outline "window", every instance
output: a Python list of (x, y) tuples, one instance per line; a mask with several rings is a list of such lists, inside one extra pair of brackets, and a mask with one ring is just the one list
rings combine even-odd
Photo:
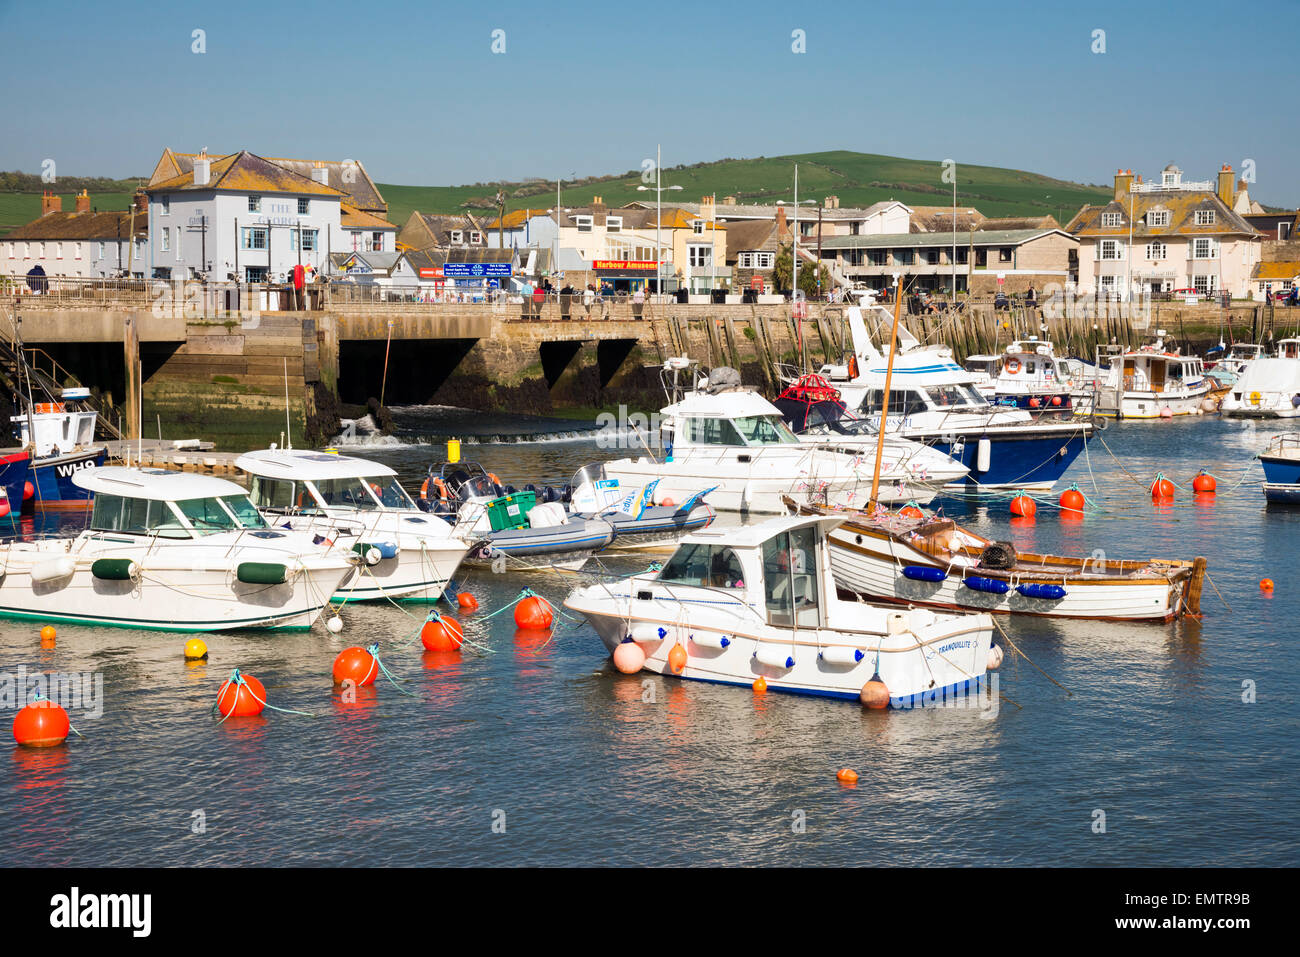
[(156, 533), (160, 538), (191, 538), (190, 534), (164, 501), (130, 498), (99, 493), (95, 495), (91, 523), (92, 531), (138, 534)]
[(241, 249), (249, 250), (263, 250), (267, 248), (268, 230), (264, 227), (245, 227), (241, 229), (242, 237)]
[(55, 245), (55, 258), (61, 260), (63, 257), (63, 243), (58, 241)]
[(71, 245), (73, 245), (73, 249), (74, 259), (79, 260), (82, 258), (82, 243), (76, 242)]
[(13, 259), (15, 258), (15, 244), (11, 242), (7, 244), (8, 258)]
[(309, 200), (306, 198), (299, 198), (297, 201), (297, 211), (299, 215), (307, 215), (309, 212)]
[(593, 217), (589, 215), (574, 215), (573, 220), (574, 224), (578, 232), (592, 232)]
[(759, 252), (755, 253), (755, 268), (762, 269), (770, 269), (774, 268), (775, 252)]
[[(928, 407), (920, 393), (913, 390), (903, 390), (890, 389), (888, 415), (893, 416), (904, 416), (926, 411)], [(869, 389), (863, 401), (859, 411), (866, 414), (879, 414), (883, 389)]]
[(260, 196), (250, 195), (248, 198), (248, 212), (261, 212), (261, 200)]
[(999, 250), (999, 262), (1008, 263), (1013, 261), (1013, 253), (1014, 251), (1012, 247), (1001, 247)]
[(105, 243), (99, 241), (98, 246), (97, 258), (101, 260), (105, 258)]
[(1146, 219), (1148, 227), (1167, 227), (1170, 222), (1170, 212), (1166, 210), (1148, 212)]
[(705, 224), (703, 220), (693, 220), (691, 223), (692, 232), (696, 235), (703, 235)]
[(957, 264), (967, 264), (969, 260), (969, 255), (970, 251), (968, 247), (959, 246), (957, 249)]
[(934, 265), (939, 264), (940, 260), (940, 251), (936, 248), (932, 249), (927, 249), (922, 252), (923, 261), (927, 264)]
[(689, 264), (693, 267), (709, 267), (712, 263), (712, 250), (710, 246), (702, 245), (689, 245), (688, 251)]
[(754, 416), (739, 417), (731, 421), (746, 446), (763, 446), (797, 444), (799, 441), (790, 430), (779, 415), (760, 415)]
[(721, 588), (743, 587), (743, 567), (731, 548), (724, 545), (692, 544), (680, 547), (667, 562), (657, 576), (659, 582)]
[(268, 275), (267, 267), (263, 266), (248, 266), (245, 270), (245, 281), (249, 283), (262, 283), (267, 281)]
[(379, 507), (368, 482), (356, 477), (319, 480), (313, 483), (327, 507), (372, 510)]
[(1193, 276), (1193, 286), (1196, 290), (1198, 294), (1207, 295), (1212, 291), (1212, 276), (1202, 275)]
[(383, 251), (384, 247), (384, 232), (380, 231), (372, 232), (372, 251)]
[(888, 266), (889, 249), (872, 249), (868, 251), (868, 264), (872, 266)]
[(1102, 221), (1101, 225), (1105, 228), (1122, 226), (1124, 217), (1122, 212), (1104, 212), (1102, 215)]
[(1192, 259), (1212, 259), (1216, 257), (1218, 252), (1218, 244), (1213, 238), (1195, 238), (1192, 244)]
[(606, 221), (606, 228), (608, 232), (617, 232), (621, 231), (623, 221), (621, 216), (607, 216)]
[(362, 233), (359, 231), (350, 231), (351, 243), (351, 248), (353, 252), (361, 251), (362, 241)]
[[(741, 252), (738, 257), (738, 267), (744, 269), (750, 269), (754, 268), (754, 253), (750, 252)], [(12, 244), (10, 245), (11, 253), (10, 258), (12, 258)]]
[(1214, 225), (1216, 221), (1216, 211), (1213, 209), (1198, 209), (1195, 214), (1195, 224), (1199, 226)]
[(1288, 239), (1290, 234), (1290, 223), (1279, 223), (1277, 226), (1277, 238), (1280, 242)]
[[(170, 250), (170, 227), (163, 227), (160, 234), (161, 242), (161, 250), (165, 252)], [(249, 248), (246, 245), (245, 248)]]
[(475, 231), (470, 233), (470, 243), (473, 245), (477, 245), (482, 244), (482, 233)]
[(822, 624), (817, 561), (817, 528), (804, 526), (777, 535), (762, 544), (762, 556), (765, 602), (769, 623), (773, 625), (815, 628)]
[(160, 198), (160, 215), (170, 215), (170, 195), (162, 195)]
[(457, 244), (463, 243), (463, 231), (459, 230), (453, 230), (450, 234), (450, 242)]
[(291, 231), (291, 250), (297, 250), (299, 245), (299, 237), (301, 237), (301, 249), (304, 251), (314, 251), (318, 249), (318, 230), (314, 229), (297, 229)]
[(1146, 245), (1146, 258), (1150, 260), (1162, 260), (1167, 258), (1167, 244), (1163, 242), (1152, 242)]
[(1118, 240), (1101, 240), (1097, 246), (1097, 259), (1102, 260), (1119, 260), (1123, 259), (1123, 246)]
[(900, 265), (911, 265), (914, 261), (914, 250), (910, 249), (901, 249), (894, 252), (894, 263)]
[(178, 225), (175, 229), (175, 242), (174, 246), (175, 250), (175, 258), (179, 261), (182, 257), (182, 228)]

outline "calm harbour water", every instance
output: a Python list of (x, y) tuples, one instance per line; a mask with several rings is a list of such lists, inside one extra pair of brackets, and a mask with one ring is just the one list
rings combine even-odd
[[(103, 674), (103, 716), (71, 715), (85, 737), (44, 753), (15, 748), (0, 760), (0, 833), (11, 865), (559, 865), (600, 864), (1293, 865), (1297, 863), (1295, 761), (1300, 724), (1291, 696), (1296, 671), (1300, 511), (1266, 510), (1252, 456), (1275, 430), (1200, 419), (1111, 426), (1100, 438), (1143, 484), (1161, 470), (1185, 487), (1201, 466), (1219, 475), (1220, 495), (1200, 504), (1181, 491), (1173, 508), (1156, 508), (1098, 440), (1066, 476), (1108, 509), (1071, 525), (1045, 506), (1032, 525), (1012, 527), (1004, 501), (937, 500), (948, 515), (1024, 549), (1130, 557), (1207, 555), (1212, 580), (1232, 611), (1207, 586), (1203, 620), (1157, 625), (1000, 619), (1018, 646), (1071, 695), (1010, 652), (1000, 673), (1001, 709), (991, 718), (969, 711), (866, 712), (852, 704), (615, 672), (590, 627), (565, 623), (551, 636), (516, 631), (509, 612), (484, 620), (527, 585), (557, 602), (588, 575), (467, 573), (459, 583), (477, 596), (483, 611), (463, 618), (468, 636), (491, 652), (439, 656), (399, 644), (416, 632), (425, 606), (349, 605), (343, 633), (211, 635), (209, 662), (187, 667), (178, 635), (60, 625), (56, 649), (41, 650), (35, 624), (0, 620), (0, 668)], [(466, 446), (465, 454), (511, 482), (564, 481), (585, 462), (613, 457), (590, 438)], [(345, 706), (331, 687), (330, 663), (341, 648), (379, 639), (384, 661), (418, 697), (404, 696), (384, 680)], [(218, 687), (235, 666), (262, 679), (272, 705), (315, 713), (313, 718), (276, 713), (219, 724), (208, 713)], [(439, 444), (355, 449), (394, 466), (415, 490)], [(398, 415), (408, 443), (455, 422), (454, 413), (406, 410)], [(650, 555), (603, 559), (621, 575), (643, 568)], [(845, 789), (834, 778), (841, 765), (858, 770), (859, 786)], [(475, 418), (476, 431), (495, 435), (511, 426)], [(1257, 588), (1265, 575), (1277, 583), (1271, 598)], [(1246, 681), (1255, 683), (1256, 703), (1242, 703)]]

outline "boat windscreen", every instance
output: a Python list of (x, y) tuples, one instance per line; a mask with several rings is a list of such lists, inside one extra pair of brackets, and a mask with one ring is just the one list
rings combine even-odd
[(377, 494), (385, 508), (396, 509), (415, 509), (416, 507), (396, 476), (379, 476), (363, 479)]
[(731, 420), (746, 446), (760, 446), (798, 444), (798, 439), (778, 415), (759, 415), (740, 417)]
[(606, 480), (606, 475), (604, 465), (600, 463), (593, 463), (580, 468), (573, 476), (570, 484), (573, 489), (578, 489), (584, 484), (589, 482), (593, 484)]

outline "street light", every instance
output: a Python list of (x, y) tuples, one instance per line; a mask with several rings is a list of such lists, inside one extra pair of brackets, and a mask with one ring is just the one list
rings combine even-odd
[(652, 187), (641, 185), (637, 186), (637, 191), (656, 191), (656, 292), (662, 293), (662, 255), (660, 233), (661, 221), (662, 191), (667, 190), (683, 190), (682, 186), (678, 185), (662, 186), (661, 181), (661, 146), (657, 144), (656, 153), (656, 185)]

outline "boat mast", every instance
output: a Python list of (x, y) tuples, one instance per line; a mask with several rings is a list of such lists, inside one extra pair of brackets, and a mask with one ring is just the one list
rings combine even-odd
[(893, 367), (896, 349), (897, 336), (901, 312), (901, 275), (895, 272), (895, 309), (886, 367), (886, 376), (882, 398), (876, 454), (868, 510), (874, 509), (877, 499), (887, 421)]

